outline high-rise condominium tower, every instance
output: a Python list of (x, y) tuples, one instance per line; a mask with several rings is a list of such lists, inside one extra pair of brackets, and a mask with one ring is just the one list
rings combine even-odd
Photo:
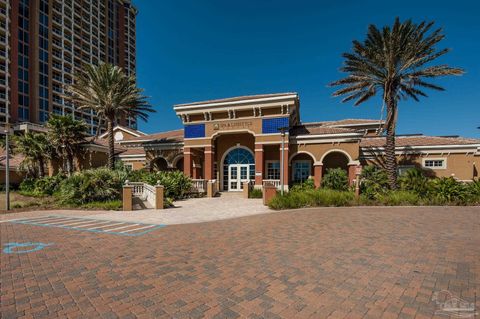
[[(97, 64), (104, 62), (120, 66), (129, 74), (135, 73), (135, 21), (137, 12), (130, 0), (0, 0), (0, 125), (5, 122), (5, 113), (7, 105), (9, 105), (11, 123), (29, 122), (42, 125), (48, 118), (49, 113), (71, 115), (78, 119), (83, 119), (90, 127), (92, 135), (98, 128), (98, 122), (92, 111), (78, 111), (70, 101), (63, 99), (63, 85), (72, 83), (76, 74), (80, 73), (84, 64)], [(123, 124), (136, 129), (136, 119), (125, 119)]]

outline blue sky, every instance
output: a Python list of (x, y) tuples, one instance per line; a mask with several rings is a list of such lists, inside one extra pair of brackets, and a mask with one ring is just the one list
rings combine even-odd
[(243, 95), (294, 91), (299, 93), (301, 104), (301, 120), (305, 122), (349, 118), (380, 118), (381, 103), (377, 98), (357, 107), (350, 103), (344, 104), (330, 94), (334, 91), (326, 84), (343, 76), (338, 70), (342, 63), (341, 53), (350, 51), (352, 39), (364, 40), (369, 23), (381, 26), (392, 23), (394, 18), (435, 21), (438, 27), (443, 27), (446, 37), (441, 47), (453, 48), (451, 53), (437, 61), (464, 68), (467, 73), (460, 77), (442, 78), (434, 82), (447, 88), (444, 92), (428, 91), (429, 97), (417, 102), (401, 101), (397, 134), (418, 133), (437, 135), (457, 135), (480, 137), (480, 115), (480, 65), (479, 61), (480, 43), (480, 2), (459, 0), (414, 1), (404, 0), (395, 7), (387, 1), (366, 0), (362, 1), (279, 1), (177, 0), (133, 0), (139, 11), (137, 18), (137, 74), (139, 86), (143, 88), (157, 110), (147, 123), (141, 122), (138, 128), (146, 132), (155, 132), (180, 128), (181, 124), (172, 109), (173, 104)]

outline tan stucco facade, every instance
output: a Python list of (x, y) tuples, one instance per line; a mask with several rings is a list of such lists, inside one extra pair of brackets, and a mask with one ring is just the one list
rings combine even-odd
[[(285, 186), (312, 177), (317, 187), (321, 185), (323, 175), (331, 168), (339, 167), (347, 171), (350, 182), (354, 182), (363, 165), (378, 164), (382, 159), (383, 151), (376, 148), (374, 157), (368, 155), (364, 146), (371, 139), (378, 141), (377, 132), (382, 122), (374, 120), (344, 120), (302, 124), (300, 120), (300, 105), (298, 96), (294, 93), (279, 94), (234, 98), (176, 105), (174, 109), (184, 125), (181, 139), (170, 139), (172, 132), (158, 135), (157, 140), (146, 143), (144, 157), (131, 155), (120, 158), (134, 169), (179, 169), (192, 178), (204, 180), (218, 180), (221, 190), (230, 190), (236, 182), (235, 175), (242, 173), (248, 175), (248, 180), (259, 188), (266, 182), (281, 186), (281, 177)], [(414, 152), (403, 153), (406, 146), (399, 147), (398, 163), (400, 169), (416, 166), (430, 171), (432, 176), (445, 177), (451, 176), (466, 181), (478, 178), (477, 167), (480, 158), (479, 145), (469, 144), (460, 150), (451, 140), (446, 139), (447, 145), (441, 145), (443, 139), (439, 138), (432, 147), (431, 141), (427, 140), (426, 150), (422, 149), (422, 142), (415, 141), (413, 145)], [(442, 159), (442, 167), (426, 168), (425, 159)], [(232, 153), (237, 152), (246, 158), (242, 163), (227, 163)], [(120, 144), (125, 147), (134, 136), (129, 136)], [(418, 140), (407, 136), (401, 143), (408, 145), (409, 139)], [(281, 131), (282, 126), (285, 132), (283, 138)], [(281, 167), (282, 152), (284, 161)], [(282, 150), (282, 138), (284, 143)]]

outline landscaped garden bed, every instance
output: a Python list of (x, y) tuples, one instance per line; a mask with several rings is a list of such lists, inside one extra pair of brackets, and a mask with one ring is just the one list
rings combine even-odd
[(407, 170), (399, 179), (399, 187), (396, 191), (389, 188), (388, 180), (385, 170), (372, 166), (368, 166), (363, 170), (360, 180), (360, 196), (356, 197), (353, 189), (349, 187), (346, 173), (340, 169), (329, 170), (326, 174), (320, 189), (314, 189), (313, 181), (309, 180), (301, 184), (293, 186), (291, 190), (283, 195), (278, 194), (269, 203), (269, 207), (273, 209), (290, 209), (306, 207), (333, 206), (362, 206), (367, 205), (371, 206), (382, 205), (388, 206), (417, 205), (480, 205), (480, 181), (474, 181), (467, 183), (457, 181), (453, 178), (428, 178), (424, 171), (417, 169)]
[(189, 194), (192, 184), (191, 180), (182, 173), (177, 171), (163, 172), (129, 171), (120, 164), (113, 170), (105, 168), (92, 169), (74, 173), (69, 176), (61, 173), (50, 177), (36, 178), (27, 178), (19, 185), (18, 190), (12, 193), (12, 209), (21, 210), (41, 208), (46, 209), (89, 209), (122, 210), (122, 188), (126, 181), (135, 182), (143, 182), (153, 185), (159, 183), (164, 186), (165, 201), (169, 206), (175, 200), (186, 198)]

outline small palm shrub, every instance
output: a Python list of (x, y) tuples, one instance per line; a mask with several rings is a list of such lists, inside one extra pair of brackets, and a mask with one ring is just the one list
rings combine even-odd
[(322, 187), (334, 190), (344, 191), (348, 190), (348, 176), (346, 171), (341, 168), (335, 168), (331, 169), (328, 169), (323, 177), (322, 182)]
[(467, 184), (467, 189), (470, 203), (479, 205), (480, 203), (480, 180), (476, 180), (478, 181), (471, 181), (473, 182)]
[(443, 177), (441, 178), (436, 178), (431, 180), (429, 184), (429, 189), (427, 195), (428, 200), (433, 204), (450, 204), (457, 205), (468, 204), (470, 197), (468, 191), (468, 186), (463, 183), (459, 182), (451, 177)]
[(165, 197), (170, 197), (174, 199), (179, 199), (186, 198), (189, 194), (191, 190), (192, 186), (192, 182), (190, 178), (186, 176), (183, 172), (179, 171), (161, 171), (147, 174), (142, 177), (143, 181), (151, 185), (156, 185), (158, 182), (165, 187), (164, 190)]
[(113, 201), (121, 198), (121, 191), (127, 177), (127, 175), (120, 171), (111, 170), (106, 168), (99, 168), (95, 169), (91, 169), (75, 173), (70, 177), (61, 182), (57, 195), (60, 202), (64, 204), (73, 205), (81, 205), (92, 202), (103, 201)]
[(262, 198), (263, 196), (262, 190), (257, 188), (252, 189), (249, 193), (249, 198)]
[(20, 194), (28, 196), (39, 196), (52, 195), (57, 192), (60, 184), (66, 177), (65, 175), (61, 174), (56, 174), (58, 175), (51, 176), (35, 179), (25, 179), (20, 185)]
[(302, 182), (297, 183), (292, 186), (290, 190), (291, 192), (300, 191), (304, 191), (316, 189), (315, 188), (314, 180), (310, 178)]
[(376, 198), (381, 195), (386, 193), (389, 189), (389, 185), (388, 176), (385, 170), (374, 165), (370, 165), (363, 168), (360, 178), (360, 190), (363, 196), (371, 200)]
[(429, 178), (425, 174), (423, 170), (416, 168), (406, 170), (399, 179), (399, 185), (402, 190), (414, 192), (414, 193), (423, 195), (427, 193), (428, 189)]
[(19, 190), (21, 194), (27, 195), (27, 196), (32, 194), (34, 192), (35, 186), (35, 179), (33, 178), (25, 178), (20, 184), (19, 186)]

